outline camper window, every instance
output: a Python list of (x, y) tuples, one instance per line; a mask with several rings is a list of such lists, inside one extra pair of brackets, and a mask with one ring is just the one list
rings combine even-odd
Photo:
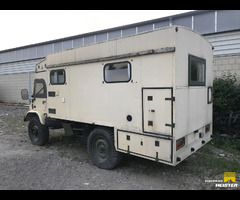
[(189, 55), (189, 86), (205, 86), (206, 72), (206, 60), (192, 55)]
[(66, 83), (65, 82), (65, 71), (64, 69), (61, 69), (57, 70), (52, 70), (50, 73), (50, 83), (53, 85), (57, 85)]
[(129, 62), (125, 61), (126, 62), (111, 63), (105, 64), (104, 67), (104, 81), (108, 83), (125, 82), (129, 82), (131, 78), (131, 64)]

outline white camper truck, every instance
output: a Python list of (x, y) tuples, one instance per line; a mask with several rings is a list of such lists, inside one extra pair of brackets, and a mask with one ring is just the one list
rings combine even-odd
[(29, 111), (24, 119), (29, 122), (28, 130), (31, 142), (36, 145), (43, 145), (47, 143), (49, 136), (48, 128), (64, 128), (66, 132), (88, 137), (88, 151), (92, 162), (100, 168), (111, 169), (117, 166), (121, 159), (122, 153), (133, 155), (175, 166), (211, 140), (212, 130), (212, 67), (213, 57), (211, 44), (195, 31), (179, 26), (172, 26), (143, 33), (59, 52), (47, 55), (45, 59), (36, 65), (36, 75), (34, 83), (34, 89)]

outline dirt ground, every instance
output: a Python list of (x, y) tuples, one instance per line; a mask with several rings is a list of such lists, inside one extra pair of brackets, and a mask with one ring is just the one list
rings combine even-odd
[(0, 190), (7, 190), (82, 190), (167, 190), (179, 190), (194, 189), (198, 190), (205, 189), (234, 189), (232, 188), (216, 188), (214, 184), (205, 183), (205, 180), (223, 180), (224, 172), (236, 170), (236, 182), (239, 186), (236, 188), (240, 190), (240, 155), (235, 155), (216, 148), (208, 144), (175, 167), (169, 166), (144, 159), (126, 155), (122, 161), (119, 167), (113, 170), (106, 170), (100, 169), (92, 164), (87, 152), (87, 140), (65, 135), (63, 130), (50, 130), (50, 138), (47, 145), (41, 147), (32, 145), (28, 137), (27, 128), (28, 123), (23, 121), (23, 117), (29, 108), (22, 105), (13, 105), (0, 103)]

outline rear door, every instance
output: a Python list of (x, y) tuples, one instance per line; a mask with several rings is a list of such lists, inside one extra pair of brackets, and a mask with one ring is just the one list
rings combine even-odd
[(173, 89), (170, 87), (164, 87), (162, 88), (143, 88), (142, 90), (143, 122), (143, 132), (152, 133), (162, 135), (172, 136), (172, 131), (174, 127), (173, 118), (173, 110), (172, 110), (174, 98), (173, 97)]

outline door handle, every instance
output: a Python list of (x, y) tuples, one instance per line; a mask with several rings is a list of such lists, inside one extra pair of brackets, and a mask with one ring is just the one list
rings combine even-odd
[(149, 112), (155, 112), (155, 110), (149, 110)]

